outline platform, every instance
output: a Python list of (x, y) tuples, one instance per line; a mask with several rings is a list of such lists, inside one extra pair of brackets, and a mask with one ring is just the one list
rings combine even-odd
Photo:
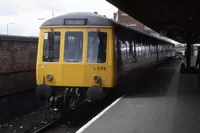
[(154, 82), (148, 85), (146, 92), (140, 94), (130, 93), (120, 100), (100, 117), (77, 132), (88, 133), (200, 133), (200, 127), (200, 90), (198, 86), (198, 75), (194, 74), (181, 74), (179, 71), (180, 60), (175, 60), (157, 70), (155, 77)]

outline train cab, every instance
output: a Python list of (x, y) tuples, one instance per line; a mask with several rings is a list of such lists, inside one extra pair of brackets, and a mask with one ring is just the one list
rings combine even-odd
[(102, 92), (106, 91), (106, 88), (114, 88), (114, 67), (113, 63), (114, 53), (113, 47), (114, 47), (112, 36), (113, 36), (112, 27), (106, 20), (103, 16), (100, 17), (92, 13), (86, 16), (86, 13), (73, 13), (53, 18), (49, 20), (42, 25), (40, 29), (40, 33), (38, 49), (37, 62), (37, 74), (38, 94), (41, 99), (47, 100), (54, 96), (59, 96), (64, 98), (68, 93), (72, 92), (76, 95), (84, 95), (79, 93), (83, 93), (86, 91), (86, 95), (92, 100), (97, 100), (102, 98), (104, 94), (100, 95)]

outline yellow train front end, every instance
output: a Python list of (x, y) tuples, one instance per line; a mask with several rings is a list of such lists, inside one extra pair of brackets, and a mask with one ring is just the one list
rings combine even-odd
[[(37, 62), (37, 74), (36, 72), (38, 86), (37, 90), (37, 94), (41, 100), (45, 100), (54, 101), (58, 101), (77, 103), (76, 99), (88, 99), (93, 101), (102, 99), (105, 95), (109, 89), (114, 87), (115, 81), (114, 54), (114, 50), (113, 33), (112, 26), (45, 26), (41, 27), (38, 47)], [(69, 101), (73, 98), (76, 101)]]

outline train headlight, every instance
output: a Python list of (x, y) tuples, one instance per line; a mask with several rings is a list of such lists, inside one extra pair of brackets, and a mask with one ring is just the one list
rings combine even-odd
[(96, 81), (97, 83), (101, 81), (101, 79), (99, 75), (94, 75), (93, 80), (94, 78), (95, 83)]
[(50, 81), (53, 79), (53, 75), (51, 74), (47, 74), (46, 77), (47, 80)]

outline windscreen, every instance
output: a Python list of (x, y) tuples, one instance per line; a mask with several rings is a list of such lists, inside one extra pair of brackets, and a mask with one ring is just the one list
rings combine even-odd
[(60, 34), (61, 36), (60, 32), (45, 32), (44, 34), (44, 38), (43, 53), (43, 62), (57, 62), (59, 61), (60, 45)]
[(83, 33), (81, 32), (66, 32), (65, 35), (65, 44), (64, 59), (65, 62), (82, 62), (82, 58), (83, 42)]
[(90, 63), (104, 63), (106, 62), (106, 58), (107, 42), (107, 33), (105, 32), (89, 32), (88, 35), (88, 47), (87, 62)]

